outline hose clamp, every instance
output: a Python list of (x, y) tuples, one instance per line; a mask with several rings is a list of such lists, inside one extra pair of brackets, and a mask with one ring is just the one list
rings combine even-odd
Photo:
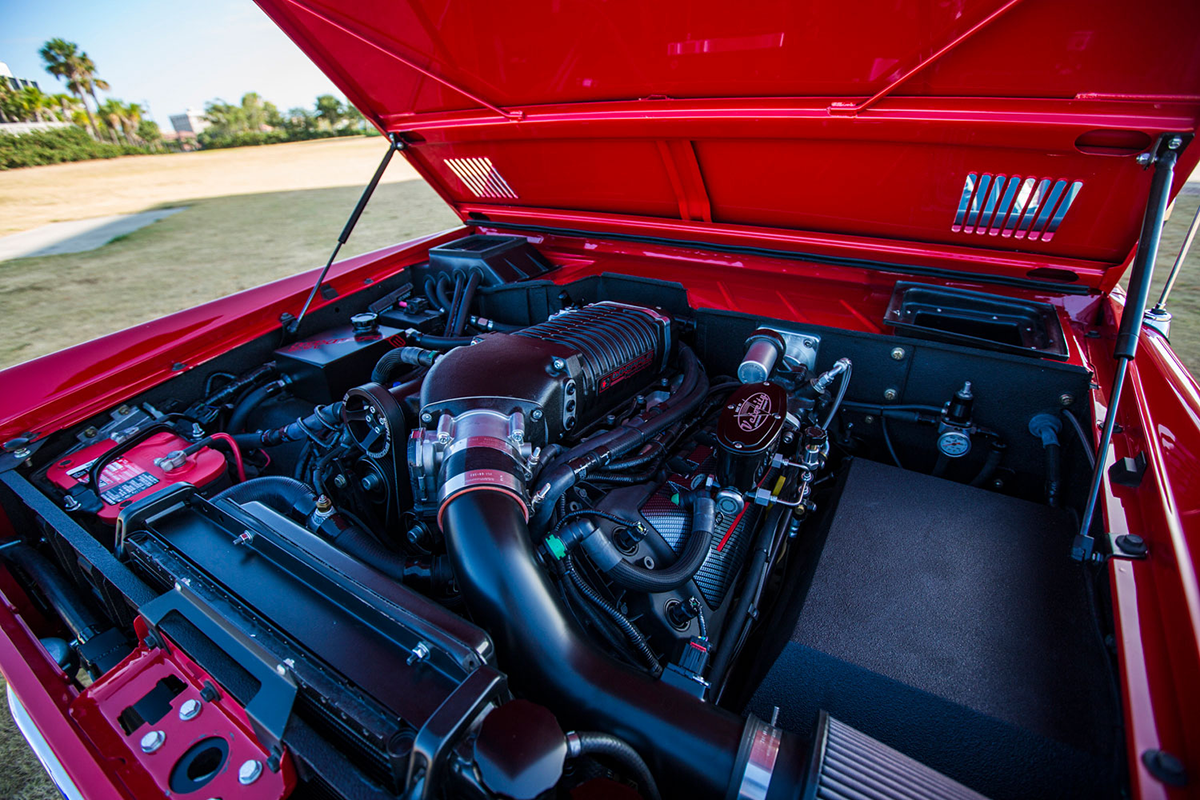
[(765, 800), (781, 745), (782, 731), (778, 728), (753, 716), (749, 716), (743, 736), (743, 745), (745, 764), (735, 797), (739, 800)]

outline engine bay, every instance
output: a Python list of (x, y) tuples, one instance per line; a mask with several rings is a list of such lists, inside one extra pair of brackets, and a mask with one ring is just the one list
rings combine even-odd
[[(612, 273), (556, 283), (544, 277), (554, 265), (524, 238), (475, 235), (438, 248), (364, 302), (352, 295), (316, 316), (320, 330), (239, 349), (51, 439), (25, 469), (29, 491), (0, 497), (26, 536), (6, 553), (37, 605), (66, 619), (59, 665), (84, 669), (101, 689), (116, 667), (172, 642), (245, 708), (269, 774), (295, 769), (293, 796), (451, 797), (686, 796), (909, 796), (913, 786), (947, 797), (1028, 797), (1031, 782), (1051, 797), (1114, 797), (1125, 778), (1105, 587), (1070, 557), (1071, 537), (1090, 474), (1089, 370), (1068, 360), (1064, 334), (1048, 305), (911, 283), (897, 284), (895, 334), (856, 332), (789, 319), (692, 306), (683, 285)], [(80, 535), (153, 590), (150, 602), (134, 602), (80, 547)], [(120, 740), (142, 741), (154, 725), (118, 709)]]

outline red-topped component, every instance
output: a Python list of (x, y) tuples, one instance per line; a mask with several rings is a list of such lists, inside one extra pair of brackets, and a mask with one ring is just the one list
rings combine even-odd
[[(114, 525), (121, 510), (135, 501), (175, 483), (187, 482), (197, 487), (204, 487), (226, 474), (227, 466), (225, 456), (206, 446), (185, 457), (178, 466), (157, 462), (188, 446), (188, 442), (174, 433), (164, 431), (152, 435), (114, 458), (104, 467), (99, 476), (100, 519)], [(89, 474), (93, 463), (119, 444), (110, 439), (84, 448), (58, 460), (47, 470), (47, 478), (57, 486), (67, 492), (90, 481)]]

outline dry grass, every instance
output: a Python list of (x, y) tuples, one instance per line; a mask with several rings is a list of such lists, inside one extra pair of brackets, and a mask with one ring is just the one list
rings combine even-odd
[[(36, 756), (28, 746), (12, 719), (7, 707), (7, 702), (3, 702), (5, 707), (0, 714), (0, 766), (0, 798), (7, 800), (61, 800), (61, 795), (48, 777)], [(0, 676), (0, 699), (5, 695), (5, 680)]]
[[(208, 198), (272, 191), (290, 191), (341, 186), (363, 186), (370, 177), (387, 146), (383, 137), (355, 137), (267, 146), (90, 161), (0, 172), (0, 235), (31, 229), (46, 223), (141, 211), (151, 207), (199, 198)], [(397, 182), (418, 178), (415, 172), (399, 157), (390, 165), (385, 182)]]

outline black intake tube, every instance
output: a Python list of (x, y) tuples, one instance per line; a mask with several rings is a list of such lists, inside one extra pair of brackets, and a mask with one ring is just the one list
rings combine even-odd
[(112, 627), (88, 607), (76, 586), (48, 559), (32, 548), (21, 543), (7, 549), (3, 556), (21, 569), (37, 587), (74, 636), (82, 644), (98, 634)]
[[(501, 666), (524, 693), (553, 710), (563, 725), (606, 732), (624, 739), (647, 760), (660, 783), (676, 796), (721, 798), (741, 784), (746, 762), (742, 744), (745, 721), (620, 663), (603, 653), (576, 628), (548, 577), (534, 559), (528, 527), (516, 500), (497, 491), (481, 490), (452, 497), (444, 509), (443, 529), (457, 579), (473, 618), (490, 633), (497, 645)], [(799, 741), (785, 732), (775, 768), (804, 757)], [(795, 773), (784, 766), (783, 774)]]

